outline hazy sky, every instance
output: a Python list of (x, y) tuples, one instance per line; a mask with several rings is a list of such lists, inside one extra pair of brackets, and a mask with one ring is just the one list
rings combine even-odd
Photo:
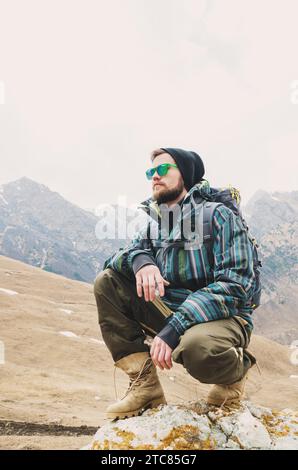
[(298, 157), (298, 105), (291, 101), (291, 86), (298, 77), (298, 0), (18, 0), (0, 0), (0, 100), (5, 88), (5, 99), (0, 106), (0, 185), (25, 175), (45, 185), (82, 207), (95, 207), (98, 203), (117, 202), (118, 195), (126, 195), (128, 204), (137, 203), (151, 195), (151, 183), (146, 181), (144, 173), (150, 165), (149, 152), (159, 146), (180, 147), (197, 151), (205, 163), (207, 178), (214, 187), (231, 183), (240, 189), (244, 203), (259, 188), (267, 190), (297, 190)]

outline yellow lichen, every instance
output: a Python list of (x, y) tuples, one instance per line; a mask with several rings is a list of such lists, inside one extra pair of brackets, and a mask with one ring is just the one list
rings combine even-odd
[(94, 441), (92, 446), (91, 450), (101, 450), (101, 447), (99, 442), (98, 441)]
[(209, 437), (205, 440), (201, 440), (199, 436), (198, 428), (194, 426), (188, 425), (184, 425), (177, 427), (173, 428), (167, 436), (163, 439), (157, 449), (163, 449), (169, 447), (175, 450), (192, 450), (194, 449), (209, 450), (214, 448), (215, 444)]
[[(289, 426), (286, 424), (282, 424), (282, 419), (277, 417), (277, 413), (275, 416), (263, 416), (262, 418), (262, 422), (271, 436), (279, 437), (283, 437), (288, 435), (291, 430)], [(279, 416), (281, 416), (280, 413)]]
[[(202, 441), (199, 436), (199, 431), (197, 427), (189, 425), (183, 425), (178, 427), (173, 428), (165, 438), (161, 440), (160, 444), (156, 446), (149, 444), (141, 444), (133, 446), (131, 441), (135, 438), (135, 434), (131, 432), (121, 430), (117, 428), (114, 429), (117, 436), (123, 439), (119, 442), (105, 439), (102, 444), (98, 441), (93, 442), (92, 450), (162, 450), (166, 448), (170, 448), (174, 450), (211, 450), (215, 448), (215, 441), (209, 437)], [(157, 435), (155, 432), (154, 436), (156, 439)]]

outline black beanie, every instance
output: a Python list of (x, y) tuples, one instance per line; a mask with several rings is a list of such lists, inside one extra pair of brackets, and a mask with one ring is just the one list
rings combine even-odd
[(203, 162), (201, 158), (197, 153), (177, 148), (160, 148), (169, 154), (170, 154), (177, 164), (178, 168), (182, 175), (184, 181), (184, 185), (187, 191), (188, 191), (197, 183), (203, 178), (205, 171)]

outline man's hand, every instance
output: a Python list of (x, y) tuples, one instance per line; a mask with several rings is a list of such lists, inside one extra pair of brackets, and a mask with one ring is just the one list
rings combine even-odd
[(153, 341), (151, 345), (150, 353), (153, 363), (157, 366), (162, 370), (167, 369), (171, 369), (172, 367), (172, 360), (171, 358), (172, 350), (162, 339), (157, 336), (156, 336)]
[(158, 290), (161, 297), (165, 295), (164, 289), (164, 285), (169, 285), (170, 283), (162, 277), (159, 269), (156, 265), (150, 264), (152, 265), (147, 265), (137, 271), (136, 276), (135, 274), (136, 280), (136, 287), (138, 296), (142, 298), (142, 290), (143, 288), (145, 301), (155, 301), (155, 290), (157, 285)]

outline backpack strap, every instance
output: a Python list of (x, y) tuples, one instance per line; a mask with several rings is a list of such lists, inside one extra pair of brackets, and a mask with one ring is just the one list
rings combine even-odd
[(212, 271), (214, 267), (213, 244), (213, 222), (215, 209), (219, 206), (224, 205), (221, 203), (207, 201), (203, 206), (203, 242), (206, 248), (207, 252), (208, 260)]

